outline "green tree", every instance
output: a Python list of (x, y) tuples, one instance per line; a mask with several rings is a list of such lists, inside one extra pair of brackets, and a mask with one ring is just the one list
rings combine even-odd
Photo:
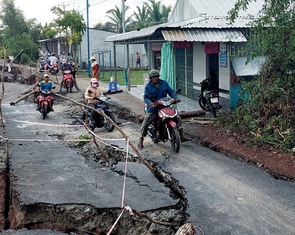
[(67, 39), (70, 46), (70, 52), (77, 51), (77, 47), (82, 41), (82, 37), (84, 33), (86, 30), (86, 24), (83, 17), (78, 11), (74, 10), (69, 11), (65, 11), (60, 8), (55, 6), (51, 10), (52, 12), (58, 16), (58, 17), (55, 21), (57, 31), (65, 34)]
[(59, 29), (58, 29), (56, 24), (53, 22), (52, 22), (48, 24), (46, 23), (41, 29), (41, 39), (53, 38), (58, 35), (58, 33)]
[[(267, 59), (259, 76), (249, 83), (243, 83), (243, 89), (249, 93), (249, 99), (247, 103), (240, 106), (238, 109), (227, 116), (230, 120), (232, 125), (242, 131), (255, 133), (254, 141), (272, 144), (276, 147), (286, 151), (292, 150), (295, 146), (295, 116), (294, 112), (295, 106), (295, 71), (294, 67), (295, 61), (295, 24), (294, 1), (284, 0), (265, 0), (260, 16), (254, 23), (252, 36), (250, 44), (255, 46), (250, 58), (261, 54), (265, 55)], [(239, 0), (231, 12), (231, 20), (235, 20), (241, 10), (246, 9), (252, 0)]]
[(149, 14), (149, 26), (165, 23), (168, 21), (168, 17), (171, 11), (171, 6), (165, 7), (167, 6), (163, 5), (160, 1), (152, 0), (148, 0), (150, 1), (143, 3), (147, 6)]
[[(113, 9), (108, 10), (106, 13), (108, 14), (107, 16), (111, 21), (110, 23), (116, 28), (116, 32), (118, 33), (122, 33), (123, 31), (123, 24), (122, 13), (118, 6), (114, 6), (116, 7)], [(130, 23), (131, 17), (127, 17), (125, 20), (125, 28), (127, 28), (129, 23)], [(125, 14), (128, 10), (129, 8), (127, 5), (125, 8)]]
[(92, 28), (97, 29), (104, 31), (112, 32), (116, 32), (116, 29), (113, 23), (109, 22), (105, 22), (107, 23), (102, 24), (104, 23), (98, 23)]
[(134, 30), (140, 29), (143, 28), (148, 27), (149, 23), (149, 13), (148, 6), (145, 4), (144, 3), (141, 9), (138, 5), (136, 8), (136, 11), (134, 11), (130, 25), (130, 28)]
[(2, 47), (6, 48), (6, 53), (10, 55), (16, 55), (19, 51), (23, 49), (23, 53), (24, 53), (30, 56), (30, 59), (35, 60), (38, 56), (38, 48), (37, 41), (39, 38), (38, 25), (36, 24), (34, 19), (27, 21), (26, 20), (21, 10), (15, 7), (14, 0), (2, 0), (2, 9), (0, 13), (0, 18), (2, 22), (1, 39), (2, 37), (1, 44)]

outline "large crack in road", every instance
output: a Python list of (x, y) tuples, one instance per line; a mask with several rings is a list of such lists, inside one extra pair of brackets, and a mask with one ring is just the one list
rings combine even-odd
[[(69, 139), (77, 140), (80, 135), (85, 135), (86, 131), (83, 127), (63, 128), (64, 124), (71, 125), (74, 119), (68, 116), (65, 111), (71, 107), (69, 103), (55, 106), (55, 112), (49, 114), (47, 119), (41, 121), (41, 116), (35, 109), (35, 105), (24, 101), (17, 106), (11, 106), (6, 103), (2, 104), (3, 113), (9, 144), (9, 180), (10, 189), (8, 193), (10, 197), (9, 212), (4, 221), (8, 222), (10, 229), (17, 230), (15, 234), (20, 233), (25, 228), (27, 232), (39, 229), (49, 229), (66, 233), (93, 234), (106, 234), (108, 230), (114, 223), (122, 211), (121, 206), (124, 163), (124, 155), (121, 150), (117, 151), (109, 147), (105, 147), (104, 150), (112, 160), (112, 164), (106, 165), (104, 161), (97, 160), (99, 154), (93, 143), (89, 143), (77, 149), (75, 142), (65, 142)], [(125, 204), (138, 212), (137, 216), (124, 213), (112, 234), (174, 234), (179, 226), (186, 220), (186, 204), (184, 190), (175, 190), (178, 184), (176, 180), (171, 177), (166, 178), (162, 171), (158, 170), (156, 176), (135, 158), (131, 152), (126, 183)], [(170, 224), (173, 226), (166, 226), (151, 222), (151, 220)], [(102, 131), (98, 130), (99, 135), (108, 135)], [(118, 133), (112, 133), (113, 137), (118, 135)], [(174, 185), (171, 189), (168, 185)], [(2, 234), (8, 234), (5, 230)]]

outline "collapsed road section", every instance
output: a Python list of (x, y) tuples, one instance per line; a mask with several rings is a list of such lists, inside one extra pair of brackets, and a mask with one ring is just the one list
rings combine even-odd
[[(124, 204), (132, 209), (133, 213), (124, 213), (115, 227), (112, 234), (174, 234), (177, 229), (185, 220), (185, 204), (184, 195), (180, 196), (167, 187), (167, 182), (160, 183), (156, 177), (142, 164), (133, 160), (129, 165), (126, 181), (126, 192), (122, 191), (124, 165), (115, 160), (116, 165), (90, 164), (89, 158), (96, 156), (95, 151), (84, 150), (84, 157), (81, 153), (81, 149), (69, 148), (77, 141), (76, 137), (85, 134), (84, 126), (75, 125), (71, 126), (72, 120), (65, 117), (61, 106), (55, 106), (55, 113), (41, 122), (41, 118), (33, 105), (22, 101), (19, 106), (11, 106), (7, 104), (2, 104), (9, 146), (9, 170), (10, 181), (9, 199), (9, 205), (6, 204), (7, 214), (5, 219), (7, 228), (20, 231), (25, 228), (31, 231), (38, 229), (49, 229), (67, 233), (92, 234), (106, 234), (122, 212), (122, 195), (124, 194)], [(107, 155), (117, 158), (112, 150)]]

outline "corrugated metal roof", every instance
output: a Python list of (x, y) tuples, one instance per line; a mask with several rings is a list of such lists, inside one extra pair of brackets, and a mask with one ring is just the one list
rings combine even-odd
[[(234, 4), (238, 1), (236, 0), (191, 0), (190, 3), (200, 15), (215, 16), (228, 16), (228, 12), (234, 7)], [(242, 10), (239, 12), (239, 16), (247, 16), (251, 15), (255, 17), (259, 14), (259, 12), (262, 8), (265, 1), (263, 0), (256, 0), (250, 2), (246, 9)]]
[(193, 19), (182, 22), (174, 23), (167, 23), (154, 26), (134, 31), (128, 32), (123, 34), (119, 34), (107, 37), (105, 41), (121, 41), (140, 38), (148, 37), (154, 34), (156, 30), (171, 29), (198, 29), (202, 29), (206, 28), (211, 29), (220, 29), (239, 28), (243, 28), (250, 27), (250, 22), (253, 20), (249, 18), (238, 18), (234, 23), (230, 24), (228, 19), (224, 17), (198, 17)]
[(168, 25), (169, 25), (169, 23), (165, 23), (165, 24), (158, 25), (149, 27), (148, 28), (144, 28), (142, 29), (129, 32), (123, 34), (119, 34), (107, 37), (105, 41), (121, 41), (128, 40), (134, 38), (138, 38), (151, 36), (158, 28), (164, 27)]
[(165, 40), (170, 41), (179, 41), (200, 42), (245, 42), (247, 41), (243, 34), (237, 30), (233, 29), (217, 30), (219, 29), (188, 29), (184, 30), (178, 29), (173, 29), (169, 30), (162, 30), (162, 34), (163, 34)]
[(181, 28), (231, 28), (247, 28), (251, 27), (251, 23), (253, 20), (253, 18), (245, 17), (238, 17), (234, 22), (230, 23), (229, 19), (226, 17), (199, 17), (194, 19), (193, 19), (182, 22), (180, 25)]

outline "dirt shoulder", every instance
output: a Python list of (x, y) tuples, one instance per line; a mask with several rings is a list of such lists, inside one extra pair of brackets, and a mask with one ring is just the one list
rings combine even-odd
[(192, 124), (197, 127), (191, 129), (191, 124), (185, 124), (190, 126), (190, 127), (187, 126), (186, 130), (188, 134), (195, 137), (195, 140), (205, 146), (222, 153), (226, 155), (254, 165), (267, 171), (274, 177), (276, 178), (295, 181), (295, 157), (289, 154), (279, 152), (266, 145), (262, 146), (258, 146), (251, 144), (247, 142), (241, 137), (230, 132), (225, 132), (222, 128), (217, 125), (213, 124)]

